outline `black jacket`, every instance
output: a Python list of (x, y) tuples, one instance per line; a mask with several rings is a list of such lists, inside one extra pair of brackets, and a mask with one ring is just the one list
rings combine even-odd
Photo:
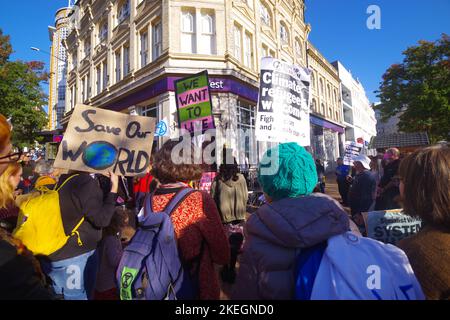
[[(84, 215), (86, 219), (78, 229), (83, 246), (78, 246), (77, 235), (71, 236), (64, 247), (49, 256), (50, 260), (57, 261), (75, 257), (96, 249), (97, 243), (101, 240), (103, 228), (108, 226), (115, 211), (115, 203), (117, 194), (109, 192), (105, 197), (97, 179), (92, 178), (88, 173), (80, 173), (79, 175), (72, 178), (59, 190), (60, 207), (65, 231), (68, 236)], [(58, 186), (62, 184), (70, 175), (62, 175), (59, 180)]]
[(3, 236), (0, 236), (0, 300), (47, 300), (56, 298), (53, 292), (45, 287), (32, 261), (33, 257), (20, 254), (18, 254), (16, 247), (7, 241), (3, 239)]

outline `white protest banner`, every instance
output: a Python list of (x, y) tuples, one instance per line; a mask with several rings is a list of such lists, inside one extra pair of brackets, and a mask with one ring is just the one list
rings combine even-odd
[(111, 171), (123, 176), (133, 176), (143, 174), (149, 166), (155, 128), (155, 118), (136, 116), (83, 105), (76, 105), (63, 138), (54, 164), (55, 168), (74, 170), (98, 173), (106, 173)]
[(353, 160), (356, 156), (360, 155), (361, 150), (363, 147), (363, 145), (359, 143), (351, 141), (347, 141), (345, 144), (345, 153), (343, 161), (344, 165), (348, 165), (352, 166), (353, 164)]
[(394, 209), (396, 210), (376, 211), (366, 212), (362, 214), (365, 222), (368, 237), (385, 243), (395, 244), (402, 239), (406, 238), (420, 231), (423, 222), (420, 219), (408, 216), (404, 214), (402, 209)]
[(309, 70), (269, 57), (262, 58), (261, 66), (259, 95), (255, 134), (258, 141), (279, 142), (296, 142), (303, 146), (310, 146), (309, 92), (310, 82), (310, 75)]

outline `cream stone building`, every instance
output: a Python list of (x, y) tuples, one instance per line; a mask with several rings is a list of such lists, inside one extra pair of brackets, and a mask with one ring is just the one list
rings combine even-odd
[[(339, 155), (339, 143), (338, 134), (343, 132), (339, 79), (335, 70), (317, 50), (307, 41), (311, 28), (304, 21), (305, 4), (303, 0), (203, 0), (191, 1), (169, 0), (79, 0), (75, 4), (71, 18), (71, 32), (66, 41), (69, 57), (66, 99), (66, 122), (76, 102), (128, 113), (134, 113), (168, 120), (172, 137), (177, 135), (177, 113), (173, 80), (208, 69), (213, 102), (213, 112), (218, 133), (217, 142), (219, 146), (224, 144), (233, 149), (239, 162), (254, 165), (266, 148), (265, 143), (257, 143), (254, 136), (255, 112), (258, 97), (259, 69), (261, 57), (271, 56), (312, 69), (314, 76), (311, 122), (317, 137), (313, 137), (311, 151), (316, 155), (331, 160)], [(247, 134), (239, 137), (239, 129), (247, 129)], [(224, 135), (226, 129), (230, 129), (234, 134)], [(161, 145), (164, 138), (158, 138), (156, 144)]]
[(52, 42), (50, 56), (50, 72), (49, 87), (48, 110), (48, 130), (54, 130), (61, 127), (61, 121), (64, 115), (66, 104), (66, 86), (67, 60), (66, 49), (63, 44), (69, 32), (69, 19), (68, 17), (71, 12), (71, 8), (68, 7), (59, 9), (56, 13), (54, 26), (49, 26), (48, 29), (50, 41)]

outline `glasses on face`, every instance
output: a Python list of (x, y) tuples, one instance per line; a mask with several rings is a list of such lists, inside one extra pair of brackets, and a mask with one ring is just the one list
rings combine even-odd
[(9, 153), (8, 155), (0, 157), (0, 163), (11, 163), (19, 161), (23, 153), (24, 152), (20, 150), (20, 151), (12, 153)]

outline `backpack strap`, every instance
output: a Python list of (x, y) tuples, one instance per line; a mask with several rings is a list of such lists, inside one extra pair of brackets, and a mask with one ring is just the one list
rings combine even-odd
[(79, 176), (79, 174), (76, 174), (69, 176), (58, 188), (56, 183), (55, 185), (54, 188), (55, 191), (59, 191), (63, 186), (73, 178), (77, 176)]
[[(77, 240), (78, 246), (82, 246), (83, 245), (80, 235), (78, 231), (79, 227), (81, 226), (85, 219), (84, 215), (82, 218), (76, 226), (74, 227), (69, 236), (77, 235)], [(79, 174), (75, 174), (70, 176), (58, 187), (55, 184), (54, 190), (58, 192), (59, 192), (62, 187), (73, 178), (77, 176), (79, 176)]]
[[(169, 217), (182, 201), (195, 191), (191, 188), (184, 188), (178, 192), (169, 202), (163, 210)], [(147, 211), (145, 215), (146, 216), (149, 214), (154, 213), (152, 205), (152, 199), (154, 195), (154, 193), (150, 193), (149, 195), (148, 193), (148, 199), (144, 208)]]

